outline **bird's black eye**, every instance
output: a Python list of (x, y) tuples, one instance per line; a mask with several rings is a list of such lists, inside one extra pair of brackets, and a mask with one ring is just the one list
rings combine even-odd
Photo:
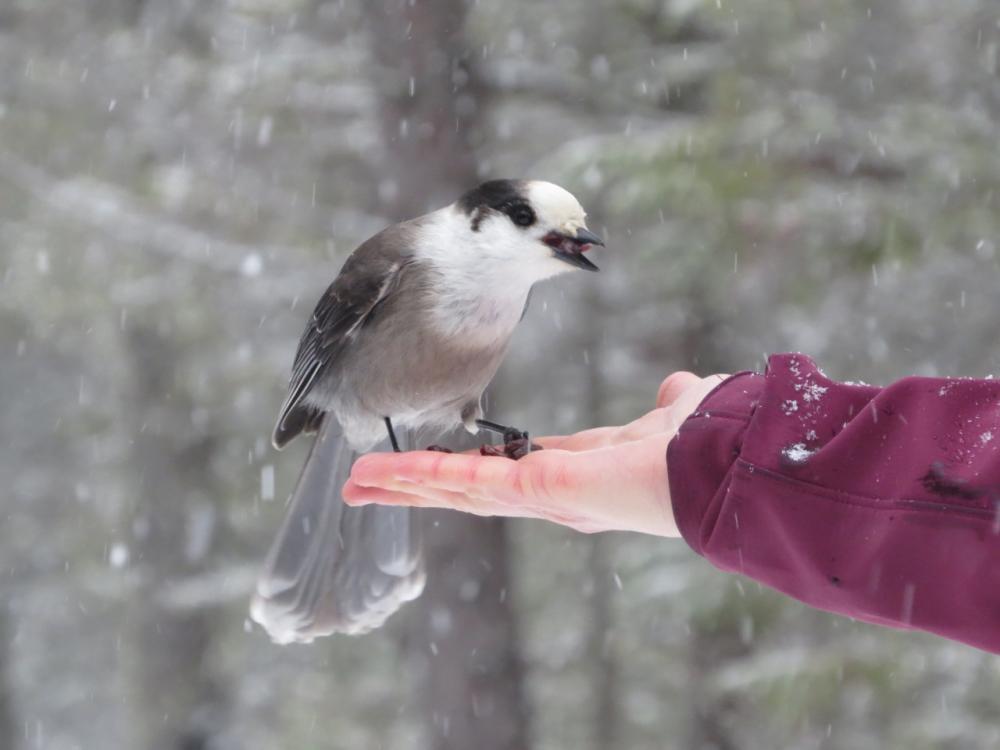
[(527, 227), (532, 225), (536, 219), (535, 214), (531, 207), (525, 204), (515, 204), (509, 208), (507, 212), (514, 224), (521, 227)]

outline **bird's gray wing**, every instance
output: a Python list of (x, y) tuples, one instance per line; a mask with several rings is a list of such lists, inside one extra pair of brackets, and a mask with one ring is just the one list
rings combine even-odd
[[(424, 572), (419, 530), (409, 509), (378, 506), (346, 507), (340, 493), (357, 455), (344, 437), (334, 414), (324, 413), (321, 402), (306, 397), (322, 378), (335, 377), (338, 360), (349, 354), (348, 345), (393, 294), (412, 259), (409, 248), (419, 219), (388, 228), (357, 248), (318, 303), (299, 344), (289, 388), (272, 440), (279, 449), (301, 432), (319, 431), (259, 579), (251, 607), (251, 615), (278, 642), (307, 641), (333, 632), (358, 633), (377, 627), (404, 602), (417, 597), (423, 588)], [(409, 446), (408, 434), (396, 433)]]
[(407, 262), (393, 243), (378, 243), (370, 240), (355, 251), (318, 303), (302, 336), (296, 353), (286, 399), (282, 405), (272, 438), (274, 446), (280, 449), (302, 432), (315, 432), (322, 420), (322, 413), (305, 403), (305, 399), (318, 380), (334, 366), (345, 347), (397, 286), (401, 271)]
[[(424, 568), (419, 529), (410, 508), (379, 506), (346, 507), (341, 498), (341, 489), (357, 456), (343, 438), (334, 419), (325, 420), (315, 441), (290, 503), (290, 507), (260, 575), (251, 606), (251, 615), (277, 643), (308, 642), (316, 637), (336, 633), (362, 633), (377, 627), (404, 603), (420, 595), (424, 582)], [(412, 436), (399, 433), (400, 440), (412, 447)]]

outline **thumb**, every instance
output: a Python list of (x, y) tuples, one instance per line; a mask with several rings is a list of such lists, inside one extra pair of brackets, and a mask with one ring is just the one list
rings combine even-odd
[(656, 405), (659, 408), (670, 406), (678, 397), (700, 378), (691, 372), (683, 371), (679, 371), (673, 373), (663, 380), (659, 388)]

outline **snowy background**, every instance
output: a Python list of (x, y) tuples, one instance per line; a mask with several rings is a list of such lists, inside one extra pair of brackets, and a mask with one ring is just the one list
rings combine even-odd
[(377, 634), (278, 648), (246, 620), (247, 595), (303, 458), (303, 445), (279, 456), (267, 444), (298, 336), (312, 305), (352, 247), (389, 221), (442, 205), (483, 177), (526, 176), (559, 181), (578, 195), (608, 242), (600, 275), (571, 275), (539, 291), (491, 396), (492, 414), (544, 434), (627, 420), (651, 407), (660, 379), (675, 368), (711, 372), (756, 368), (768, 352), (800, 350), (815, 356), (830, 376), (878, 383), (907, 374), (983, 375), (999, 371), (1000, 271), (1000, 9), (994, 0), (546, 0), (387, 0), (3, 0), (0, 5), (0, 469), (0, 748), (183, 750), (372, 748), (452, 750), (844, 748), (986, 748), (1000, 744), (1000, 661), (970, 648), (830, 617), (712, 568), (679, 543), (616, 533), (588, 537), (543, 524), (435, 517), (429, 592)]

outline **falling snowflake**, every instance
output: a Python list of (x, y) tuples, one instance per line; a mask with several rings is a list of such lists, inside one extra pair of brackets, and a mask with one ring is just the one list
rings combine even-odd
[(260, 484), (260, 491), (261, 499), (267, 501), (273, 500), (275, 496), (275, 474), (273, 465), (268, 464), (261, 467)]
[(241, 273), (246, 276), (251, 277), (259, 275), (263, 268), (263, 262), (261, 256), (255, 253), (251, 253), (244, 257), (241, 263), (240, 268)]
[(110, 564), (113, 568), (120, 569), (128, 564), (130, 556), (129, 548), (123, 543), (117, 542), (110, 547), (108, 558)]

